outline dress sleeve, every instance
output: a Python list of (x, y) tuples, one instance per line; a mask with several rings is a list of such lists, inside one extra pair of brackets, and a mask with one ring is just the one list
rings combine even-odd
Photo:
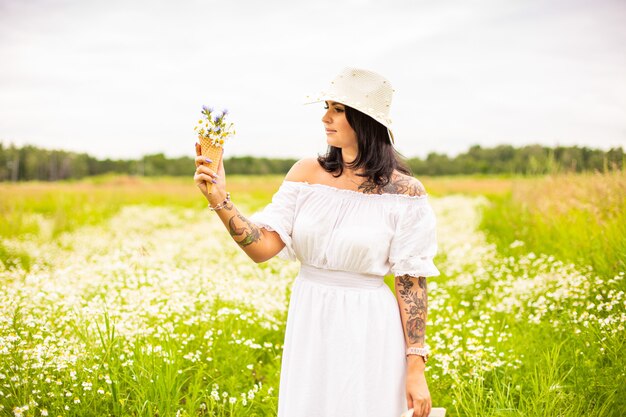
[(285, 246), (277, 255), (279, 258), (287, 260), (297, 260), (292, 245), (292, 228), (295, 215), (296, 200), (298, 193), (298, 189), (294, 183), (283, 181), (277, 192), (273, 195), (272, 200), (267, 206), (248, 217), (250, 221), (258, 226), (278, 233)]
[(396, 227), (395, 233), (392, 239), (389, 256), (389, 262), (394, 276), (407, 275), (418, 277), (439, 276), (440, 272), (434, 264), (433, 259), (437, 252), (436, 220), (434, 212), (427, 199), (417, 199), (404, 206), (400, 212)]

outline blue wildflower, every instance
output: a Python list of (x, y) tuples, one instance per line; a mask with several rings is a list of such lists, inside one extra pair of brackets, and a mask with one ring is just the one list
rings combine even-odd
[(227, 115), (228, 113), (228, 109), (223, 109), (222, 114), (223, 112), (223, 116)]

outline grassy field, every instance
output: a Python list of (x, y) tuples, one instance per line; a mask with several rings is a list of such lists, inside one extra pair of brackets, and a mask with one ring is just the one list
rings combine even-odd
[[(595, 272), (606, 278), (610, 278), (620, 271), (626, 271), (626, 175), (618, 172), (609, 174), (565, 175), (556, 177), (550, 176), (530, 182), (516, 182), (512, 188), (502, 196), (493, 198), (493, 204), (485, 213), (483, 225), (503, 253), (514, 253), (522, 242), (535, 251), (552, 254), (561, 259), (584, 265), (592, 266)], [(517, 242), (511, 249), (511, 242)]]
[[(290, 285), (300, 265), (276, 259), (255, 265), (234, 243), (219, 220), (207, 208), (191, 179), (101, 177), (78, 182), (56, 183), (0, 184), (0, 416), (275, 416), (281, 355)], [(435, 262), (443, 274), (429, 280), (429, 310), (426, 341), (433, 354), (426, 373), (434, 406), (447, 407), (449, 416), (626, 416), (626, 377), (625, 342), (626, 176), (622, 173), (529, 178), (466, 177), (420, 178), (429, 191), (437, 215), (440, 252)], [(241, 211), (248, 215), (268, 203), (282, 177), (227, 177), (228, 188)], [(393, 289), (392, 275), (385, 282)]]

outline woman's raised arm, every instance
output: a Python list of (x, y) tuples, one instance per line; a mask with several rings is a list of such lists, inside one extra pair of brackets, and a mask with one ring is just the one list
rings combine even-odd
[[(241, 213), (231, 201), (227, 201), (223, 208), (215, 211), (227, 229), (233, 239), (255, 263), (264, 262), (272, 258), (280, 252), (285, 246), (278, 233), (258, 226)], [(200, 144), (196, 144), (196, 169), (194, 181), (212, 207), (216, 207), (227, 199), (225, 173), (222, 157), (217, 174), (204, 164), (209, 162), (201, 154)], [(300, 160), (292, 167), (286, 177), (287, 180), (296, 181), (306, 178), (304, 173), (307, 164), (306, 160)], [(213, 181), (211, 193), (207, 191), (206, 181)]]
[[(285, 245), (276, 232), (271, 232), (257, 226), (246, 218), (237, 208), (232, 201), (228, 201), (221, 209), (215, 211), (227, 229), (233, 239), (254, 262), (259, 263), (270, 259), (282, 250)], [(225, 172), (222, 157), (217, 173), (204, 164), (209, 162), (201, 154), (200, 144), (196, 143), (196, 171), (194, 177), (194, 181), (211, 206), (215, 207), (227, 200)], [(208, 193), (206, 181), (213, 181), (212, 192)]]

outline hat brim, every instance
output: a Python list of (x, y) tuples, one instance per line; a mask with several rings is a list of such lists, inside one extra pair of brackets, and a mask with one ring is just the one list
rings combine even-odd
[(303, 105), (312, 104), (322, 102), (328, 99), (328, 97), (322, 93), (317, 93), (319, 94), (308, 95), (307, 94), (306, 99), (303, 103)]
[(395, 144), (394, 136), (390, 127), (391, 123), (382, 120), (369, 114), (363, 109), (356, 105), (352, 104), (348, 101), (342, 101), (336, 97), (332, 97), (322, 93), (323, 94), (311, 95), (305, 97), (307, 98), (302, 104), (304, 105), (318, 103), (330, 100), (338, 102), (353, 108), (367, 115), (381, 124), (386, 127), (388, 132), (391, 143)]

